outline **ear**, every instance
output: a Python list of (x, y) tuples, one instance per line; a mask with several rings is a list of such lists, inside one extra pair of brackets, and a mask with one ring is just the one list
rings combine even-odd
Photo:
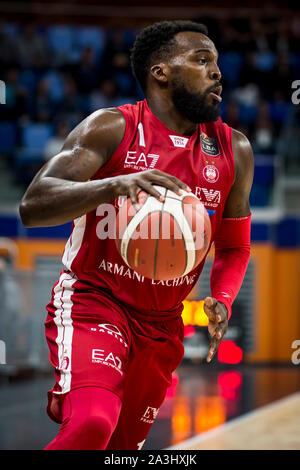
[(151, 67), (150, 69), (150, 73), (154, 79), (158, 81), (162, 84), (167, 84), (168, 82), (168, 78), (169, 70), (168, 66), (164, 63), (159, 63), (161, 64), (156, 64)]

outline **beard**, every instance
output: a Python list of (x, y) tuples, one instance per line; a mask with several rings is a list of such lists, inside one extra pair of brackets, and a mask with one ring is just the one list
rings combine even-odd
[(214, 122), (220, 117), (220, 110), (218, 106), (218, 101), (214, 104), (208, 104), (207, 99), (209, 92), (217, 86), (215, 84), (203, 93), (193, 93), (188, 91), (181, 78), (178, 76), (172, 80), (171, 89), (171, 94), (173, 103), (179, 113), (193, 123), (197, 124), (199, 123)]

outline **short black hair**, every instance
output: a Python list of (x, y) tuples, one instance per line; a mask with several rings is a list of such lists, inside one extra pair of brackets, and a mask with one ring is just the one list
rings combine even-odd
[(133, 74), (140, 85), (144, 93), (146, 92), (147, 78), (150, 66), (156, 61), (166, 59), (173, 53), (176, 46), (176, 41), (174, 41), (174, 36), (180, 32), (187, 31), (192, 31), (201, 33), (208, 36), (208, 32), (207, 27), (203, 24), (185, 20), (177, 20), (173, 21), (164, 21), (155, 23), (143, 29), (136, 38), (130, 56)]

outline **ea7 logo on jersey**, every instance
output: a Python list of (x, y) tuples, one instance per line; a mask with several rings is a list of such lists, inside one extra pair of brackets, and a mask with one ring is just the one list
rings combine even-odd
[(122, 366), (122, 362), (120, 358), (112, 352), (107, 353), (102, 349), (92, 349), (92, 362), (95, 363), (101, 364), (112, 367), (114, 369), (122, 375), (123, 375)]
[(195, 192), (195, 194), (198, 198), (203, 203), (205, 207), (218, 207), (219, 204), (221, 200), (221, 192), (218, 190), (196, 187)]
[(145, 154), (144, 152), (138, 153), (135, 151), (128, 151), (125, 159), (124, 166), (126, 168), (132, 168), (140, 171), (143, 170), (153, 169), (155, 166), (159, 158), (159, 155), (155, 154)]

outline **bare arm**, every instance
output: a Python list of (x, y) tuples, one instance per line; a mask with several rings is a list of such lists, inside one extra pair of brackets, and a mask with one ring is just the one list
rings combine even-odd
[(61, 152), (44, 165), (34, 178), (23, 197), (20, 206), (20, 215), (24, 225), (31, 227), (59, 225), (70, 221), (94, 209), (103, 203), (110, 202), (120, 195), (129, 195), (133, 203), (137, 203), (137, 193), (143, 189), (159, 199), (160, 194), (153, 188), (153, 184), (158, 184), (178, 192), (179, 188), (187, 189), (185, 185), (178, 179), (157, 170), (148, 171), (98, 180), (89, 181), (96, 171), (106, 163), (119, 145), (124, 135), (126, 125), (124, 115), (118, 109), (104, 109), (94, 113), (81, 122), (69, 135), (66, 140)]
[(27, 226), (47, 226), (65, 223), (97, 207), (100, 203), (112, 200), (114, 196), (112, 184), (107, 184), (107, 180), (97, 181), (87, 181), (99, 168), (104, 165), (110, 156), (121, 141), (125, 130), (125, 118), (116, 110), (103, 110), (93, 114), (81, 122), (68, 136), (60, 153), (47, 162), (36, 175), (24, 195), (20, 205), (20, 213), (23, 223)]

